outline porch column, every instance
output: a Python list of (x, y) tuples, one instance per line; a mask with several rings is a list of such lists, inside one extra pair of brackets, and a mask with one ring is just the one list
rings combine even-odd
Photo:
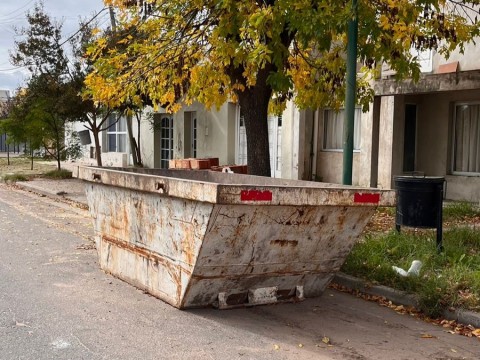
[(283, 113), (282, 120), (282, 178), (291, 179), (298, 179), (303, 170), (303, 162), (299, 161), (301, 159), (300, 148), (300, 134), (302, 134), (300, 117), (300, 112), (292, 101), (288, 101), (286, 108)]
[(383, 189), (388, 189), (392, 188), (392, 175), (393, 155), (394, 133), (395, 103), (395, 96), (382, 96), (380, 106), (379, 138), (378, 157), (378, 176), (377, 187)]

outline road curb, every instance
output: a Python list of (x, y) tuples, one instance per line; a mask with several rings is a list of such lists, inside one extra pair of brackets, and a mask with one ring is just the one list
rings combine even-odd
[[(374, 285), (362, 279), (358, 278), (342, 273), (337, 273), (332, 281), (334, 283), (352, 290), (356, 290), (363, 293), (374, 296), (381, 296), (395, 304), (407, 306), (412, 306), (418, 309), (418, 301), (414, 295), (385, 286), (381, 285)], [(475, 326), (473, 327), (480, 328), (480, 314), (472, 311), (457, 309), (453, 311), (445, 310), (442, 316), (448, 320), (454, 320), (462, 324)]]
[(46, 189), (30, 184), (32, 183), (26, 182), (22, 182), (18, 181), (14, 183), (15, 186), (23, 190), (27, 191), (34, 192), (40, 195), (50, 197), (59, 198), (62, 196), (49, 190), (44, 190)]

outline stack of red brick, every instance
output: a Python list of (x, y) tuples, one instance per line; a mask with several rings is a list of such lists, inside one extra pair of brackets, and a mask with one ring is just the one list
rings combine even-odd
[(220, 172), (229, 170), (235, 173), (244, 174), (248, 174), (248, 169), (247, 165), (225, 165), (219, 166), (219, 158), (205, 158), (201, 159), (193, 158), (186, 159), (173, 159), (169, 161), (169, 169), (181, 169), (204, 170), (211, 170)]

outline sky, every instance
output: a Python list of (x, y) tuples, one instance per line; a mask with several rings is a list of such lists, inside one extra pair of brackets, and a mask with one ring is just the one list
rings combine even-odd
[[(14, 90), (23, 84), (26, 77), (25, 70), (16, 68), (9, 62), (9, 51), (13, 51), (15, 36), (14, 27), (21, 27), (27, 25), (25, 13), (34, 8), (36, 0), (0, 0), (0, 90)], [(51, 18), (63, 23), (62, 30), (62, 38), (66, 39), (78, 30), (79, 19), (90, 19), (104, 7), (103, 0), (43, 0), (45, 11)], [(98, 17), (100, 25), (105, 24), (109, 21), (109, 16), (108, 11), (104, 11)]]

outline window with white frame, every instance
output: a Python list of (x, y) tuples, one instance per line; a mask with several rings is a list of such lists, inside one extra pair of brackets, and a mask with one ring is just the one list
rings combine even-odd
[[(323, 150), (343, 150), (343, 131), (345, 114), (345, 110), (343, 109), (336, 111), (332, 109), (326, 109), (324, 112), (323, 141)], [(354, 150), (360, 150), (361, 128), (361, 108), (355, 108), (354, 119)]]
[(126, 118), (122, 116), (118, 118), (116, 114), (111, 114), (107, 121), (106, 128), (107, 126), (106, 134), (106, 138), (107, 142), (106, 151), (111, 152), (127, 152), (127, 137), (126, 122)]
[(457, 173), (469, 175), (480, 175), (480, 103), (464, 103), (455, 105), (453, 133), (453, 173)]

